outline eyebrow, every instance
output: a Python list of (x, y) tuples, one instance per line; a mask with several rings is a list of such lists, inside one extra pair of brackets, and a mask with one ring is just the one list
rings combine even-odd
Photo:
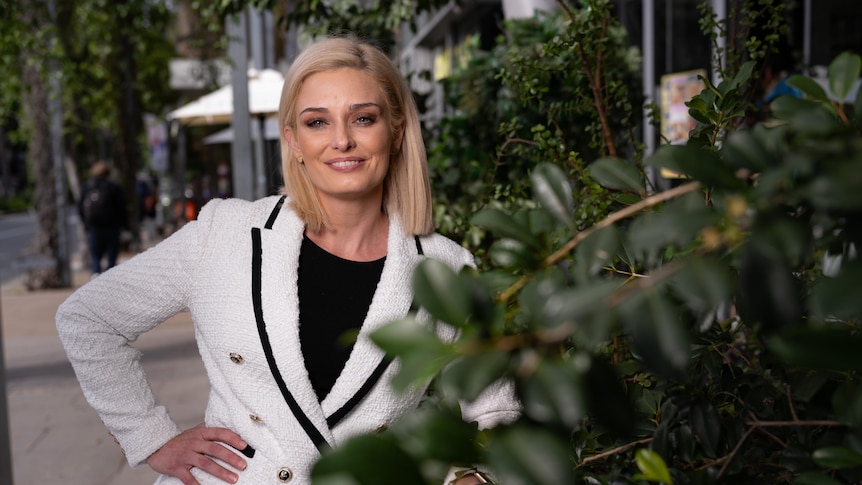
[[(350, 105), (349, 108), (350, 111), (354, 111), (364, 109), (371, 107), (375, 107), (382, 110), (382, 106), (378, 103), (372, 102), (368, 102), (366, 103), (359, 103)], [(307, 112), (320, 113), (326, 113), (330, 111), (326, 108), (322, 107), (309, 107), (302, 110), (299, 114), (302, 114)]]

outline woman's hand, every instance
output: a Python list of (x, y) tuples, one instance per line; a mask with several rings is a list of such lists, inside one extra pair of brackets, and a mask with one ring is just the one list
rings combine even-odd
[(451, 481), (452, 485), (471, 485), (487, 483), (489, 482), (477, 473), (468, 473), (457, 479), (452, 482)]
[(169, 441), (147, 459), (147, 464), (155, 471), (162, 474), (176, 477), (182, 481), (184, 485), (200, 485), (190, 472), (191, 468), (195, 467), (228, 483), (236, 483), (238, 475), (234, 472), (218, 464), (213, 458), (221, 460), (237, 470), (244, 470), (247, 465), (243, 458), (220, 443), (226, 444), (238, 450), (244, 449), (247, 445), (237, 433), (225, 428), (211, 428), (201, 424), (193, 428), (186, 430)]

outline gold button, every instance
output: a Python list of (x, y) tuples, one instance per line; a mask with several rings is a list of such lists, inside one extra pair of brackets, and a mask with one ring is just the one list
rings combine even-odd
[(229, 355), (231, 361), (236, 364), (241, 364), (244, 362), (244, 358), (240, 354), (231, 352)]
[(263, 419), (259, 416), (255, 414), (250, 414), (249, 416), (251, 420), (257, 423), (263, 423)]
[(283, 467), (278, 470), (278, 480), (284, 483), (291, 481), (293, 476), (290, 467)]

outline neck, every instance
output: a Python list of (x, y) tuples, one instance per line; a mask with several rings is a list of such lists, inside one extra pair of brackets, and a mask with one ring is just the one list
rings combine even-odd
[(389, 224), (388, 216), (383, 212), (379, 201), (374, 204), (358, 204), (354, 203), (328, 204), (325, 208), (330, 225), (318, 231), (306, 230), (306, 235), (319, 246), (331, 253), (342, 258), (354, 261), (371, 261), (379, 259), (386, 255)]

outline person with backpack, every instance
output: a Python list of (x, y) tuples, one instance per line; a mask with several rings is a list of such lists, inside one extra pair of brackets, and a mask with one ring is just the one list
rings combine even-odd
[(79, 215), (87, 233), (92, 275), (97, 277), (102, 271), (102, 259), (107, 258), (106, 270), (116, 265), (118, 255), (120, 247), (120, 235), (122, 230), (127, 224), (127, 212), (125, 196), (120, 186), (109, 179), (110, 167), (103, 161), (98, 161), (91, 168), (91, 180), (86, 184), (78, 205)]

